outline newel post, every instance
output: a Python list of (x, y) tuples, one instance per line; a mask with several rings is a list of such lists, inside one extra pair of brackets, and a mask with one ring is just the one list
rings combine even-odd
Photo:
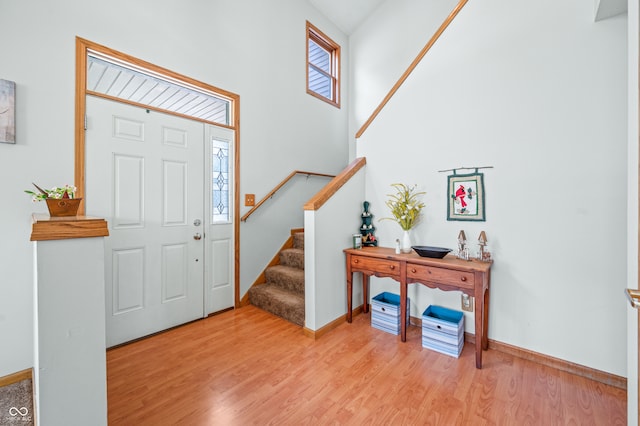
[(35, 383), (38, 424), (60, 425), (66, 424), (107, 425), (105, 322), (104, 261), (104, 237), (108, 235), (107, 222), (103, 219), (82, 216), (66, 217), (50, 217), (46, 215), (34, 215), (31, 238), (34, 243), (34, 284), (36, 321), (34, 337)]

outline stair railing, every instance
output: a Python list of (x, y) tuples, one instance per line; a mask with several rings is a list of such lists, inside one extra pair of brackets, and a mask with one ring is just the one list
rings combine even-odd
[(310, 210), (312, 211), (317, 210), (330, 199), (332, 195), (336, 193), (344, 184), (362, 168), (366, 165), (366, 157), (359, 157), (354, 160), (337, 176), (327, 185), (309, 200), (304, 206), (304, 210)]
[(432, 37), (420, 52), (414, 60), (378, 106), (367, 120), (361, 127), (356, 134), (356, 139), (361, 137), (365, 131), (404, 82), (439, 38), (445, 30), (457, 15), (467, 2), (469, 0), (460, 0), (456, 6), (441, 25)]
[(301, 174), (302, 175), (323, 177), (334, 178), (336, 175), (325, 174), (321, 173), (304, 171), (295, 170), (290, 174), (270, 191), (270, 192), (246, 213), (241, 217), (241, 221), (246, 221), (250, 215), (254, 213), (258, 208), (268, 200), (272, 198), (275, 193), (280, 189), (290, 180), (297, 175)]

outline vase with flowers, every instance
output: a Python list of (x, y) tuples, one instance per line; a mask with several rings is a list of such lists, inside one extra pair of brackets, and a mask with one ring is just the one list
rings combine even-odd
[(421, 217), (421, 212), (425, 205), (419, 198), (426, 192), (416, 192), (417, 185), (408, 186), (407, 184), (398, 183), (390, 185), (396, 189), (396, 194), (388, 194), (389, 199), (385, 203), (391, 211), (392, 217), (385, 217), (380, 220), (392, 220), (399, 224), (403, 231), (403, 237), (401, 241), (401, 252), (406, 253), (411, 253), (411, 240), (410, 231), (419, 221)]
[(76, 216), (82, 198), (75, 198), (76, 186), (65, 185), (64, 187), (54, 187), (50, 189), (44, 189), (34, 183), (33, 184), (37, 191), (25, 190), (24, 192), (32, 196), (32, 200), (35, 202), (46, 201), (50, 216), (55, 217)]

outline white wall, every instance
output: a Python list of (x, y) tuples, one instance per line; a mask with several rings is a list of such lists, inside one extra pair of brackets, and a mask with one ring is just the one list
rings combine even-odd
[[(639, 108), (639, 93), (640, 89), (638, 56), (640, 51), (640, 11), (637, 1), (629, 0), (628, 5), (628, 135), (628, 194), (638, 194), (638, 160), (639, 122), (638, 118)], [(627, 305), (627, 399), (628, 416), (627, 423), (631, 425), (638, 425), (638, 311)], [(627, 266), (628, 288), (638, 288), (638, 197), (630, 196), (628, 200), (628, 219)]]
[[(40, 425), (107, 425), (107, 403), (105, 329), (104, 259), (104, 237), (51, 241), (41, 241), (34, 243), (37, 261), (37, 304), (38, 310), (37, 333), (37, 358), (35, 370), (37, 420)], [(72, 274), (67, 267), (69, 257), (77, 260), (77, 266)], [(77, 295), (75, 299), (69, 295)]]
[[(33, 366), (33, 265), (29, 240), (31, 211), (45, 212), (45, 205), (33, 205), (22, 190), (29, 188), (32, 181), (49, 187), (73, 182), (74, 120), (75, 38), (79, 36), (235, 93), (241, 96), (241, 191), (263, 195), (294, 169), (339, 172), (347, 162), (347, 96), (343, 96), (343, 109), (337, 109), (306, 94), (305, 77), (305, 21), (309, 20), (344, 47), (344, 70), (348, 69), (347, 38), (306, 2), (296, 0), (256, 1), (195, 0), (187, 2), (139, 0), (90, 1), (70, 0), (59, 2), (36, 0), (25, 2), (0, 0), (0, 26), (7, 42), (1, 44), (0, 77), (17, 83), (17, 145), (0, 144), (0, 180), (5, 183), (3, 206), (0, 213), (0, 338), (10, 350), (0, 350), (0, 376)], [(260, 240), (260, 235), (242, 233), (241, 240), (243, 249)], [(252, 259), (243, 254), (242, 263)], [(343, 93), (348, 93), (348, 86), (343, 85)]]
[[(347, 312), (347, 300), (345, 288), (346, 278), (346, 270), (344, 248), (352, 245), (352, 235), (359, 232), (363, 207), (366, 169), (362, 168), (352, 177), (317, 211), (304, 211), (305, 246), (305, 327), (311, 330), (317, 330), (343, 315)], [(360, 274), (354, 274), (352, 307), (362, 306), (362, 283)]]
[[(622, 293), (627, 281), (626, 237), (627, 199), (637, 193), (627, 191), (627, 116), (626, 97), (627, 66), (626, 15), (594, 23), (592, 4), (577, 0), (560, 2), (544, 0), (534, 2), (489, 0), (469, 3), (357, 143), (357, 156), (367, 157), (366, 197), (377, 217), (387, 214), (384, 202), (393, 182), (416, 183), (427, 192), (425, 221), (414, 230), (414, 243), (454, 247), (460, 228), (474, 241), (484, 229), (495, 257), (492, 279), (489, 338), (617, 375), (626, 376), (626, 314)], [(393, 0), (380, 9), (351, 37), (352, 76), (367, 75), (372, 80), (388, 68), (379, 60), (404, 45), (393, 37), (380, 37), (377, 31), (406, 35), (408, 45), (425, 44), (443, 18), (439, 1)], [(487, 222), (446, 222), (447, 174), (437, 171), (462, 166), (494, 166), (485, 172)], [(420, 312), (433, 303), (460, 309), (460, 295), (454, 292), (446, 293), (411, 285), (412, 313)], [(360, 104), (360, 89), (356, 89), (350, 129), (355, 131), (375, 105)], [(377, 223), (381, 244), (389, 246), (400, 236), (400, 228), (390, 221)], [(385, 280), (372, 279), (372, 293), (394, 286)], [(424, 19), (424, 25), (406, 25), (418, 16)], [(474, 329), (468, 313), (467, 332)]]
[[(329, 182), (330, 178), (318, 177), (308, 177), (304, 175), (296, 175), (248, 218), (241, 226), (241, 233), (244, 237), (241, 247), (241, 271), (240, 294), (244, 295), (289, 237), (292, 228), (304, 228), (304, 214), (303, 207), (306, 202)], [(283, 178), (290, 174), (286, 173)]]

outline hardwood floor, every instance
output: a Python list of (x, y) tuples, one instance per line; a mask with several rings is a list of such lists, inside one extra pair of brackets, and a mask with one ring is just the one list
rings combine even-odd
[(492, 350), (484, 353), (482, 371), (475, 368), (474, 345), (466, 344), (459, 359), (421, 348), (421, 329), (414, 326), (407, 328), (407, 343), (401, 343), (399, 337), (371, 328), (369, 314), (357, 315), (351, 325), (346, 323), (316, 340), (305, 337), (300, 328), (251, 306), (246, 306), (108, 351), (107, 360), (109, 425), (228, 425), (265, 424), (282, 425), (329, 424), (362, 425), (366, 424), (493, 425), (626, 425), (626, 391)]

